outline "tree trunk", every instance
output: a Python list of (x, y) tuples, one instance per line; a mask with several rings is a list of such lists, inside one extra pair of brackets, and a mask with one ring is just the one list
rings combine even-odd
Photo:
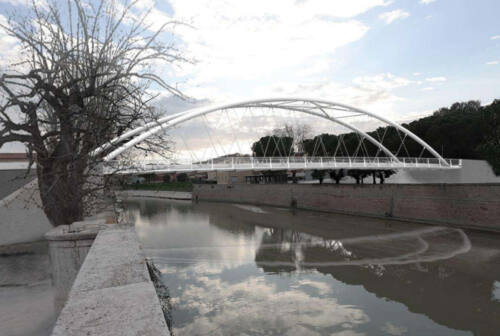
[(52, 164), (43, 165), (37, 164), (37, 173), (43, 209), (52, 225), (56, 226), (70, 224), (83, 219), (84, 209), (83, 202), (83, 198), (81, 190), (82, 186), (82, 177), (73, 169), (70, 173), (68, 168), (61, 165), (56, 165), (53, 161)]

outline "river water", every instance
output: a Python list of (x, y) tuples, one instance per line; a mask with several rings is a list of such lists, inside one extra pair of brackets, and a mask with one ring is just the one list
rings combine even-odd
[(340, 215), (264, 207), (230, 204), (180, 202), (149, 199), (133, 199), (125, 202), (125, 216), (134, 223), (145, 252), (162, 271), (162, 279), (170, 290), (172, 309), (173, 331), (175, 335), (500, 335), (500, 235), (466, 232), (456, 229)]

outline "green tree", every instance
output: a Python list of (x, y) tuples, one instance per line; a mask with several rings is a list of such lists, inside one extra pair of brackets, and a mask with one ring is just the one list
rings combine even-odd
[(257, 142), (253, 143), (251, 148), (253, 153), (255, 157), (286, 157), (294, 153), (293, 142), (294, 144), (293, 138), (288, 136), (280, 136), (273, 135), (269, 136), (261, 137)]
[(496, 100), (491, 104), (484, 108), (483, 124), (484, 134), (483, 141), (478, 145), (477, 149), (483, 158), (489, 162), (497, 175), (500, 175), (500, 100)]
[(346, 176), (346, 172), (345, 169), (336, 169), (338, 170), (333, 170), (329, 171), (330, 178), (333, 180), (335, 180), (336, 184), (340, 184), (340, 181)]
[(313, 170), (312, 173), (312, 178), (319, 181), (319, 184), (322, 184), (325, 176), (326, 172), (325, 170)]

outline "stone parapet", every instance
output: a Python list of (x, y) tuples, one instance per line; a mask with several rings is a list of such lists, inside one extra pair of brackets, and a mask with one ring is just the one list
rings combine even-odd
[(161, 305), (150, 277), (145, 258), (140, 247), (137, 235), (133, 226), (114, 224), (105, 224), (105, 219), (101, 218), (56, 228), (46, 235), (51, 247), (51, 258), (53, 253), (57, 259), (55, 274), (66, 287), (71, 273), (77, 272), (76, 279), (71, 280), (69, 295), (65, 286), (67, 300), (56, 323), (52, 335), (56, 336), (123, 335), (165, 336), (170, 335)]

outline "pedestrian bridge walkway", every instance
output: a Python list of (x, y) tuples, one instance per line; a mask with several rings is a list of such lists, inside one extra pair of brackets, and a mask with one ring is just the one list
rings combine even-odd
[(178, 163), (170, 161), (155, 160), (145, 161), (108, 161), (102, 170), (104, 174), (170, 173), (179, 172), (237, 171), (248, 170), (256, 171), (279, 170), (319, 170), (350, 169), (371, 170), (430, 169), (459, 169), (462, 165), (462, 161), (458, 159), (416, 158), (403, 157), (395, 159), (391, 157), (358, 157), (354, 158), (344, 157), (225, 157), (201, 162), (183, 163)]

